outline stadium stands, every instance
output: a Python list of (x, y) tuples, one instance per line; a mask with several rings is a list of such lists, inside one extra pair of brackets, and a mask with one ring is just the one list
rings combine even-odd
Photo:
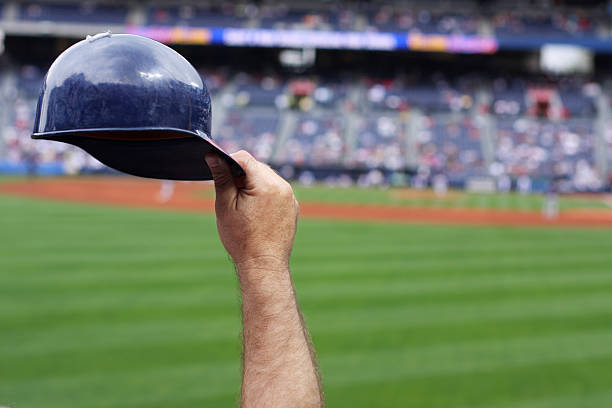
[[(269, 5), (261, 8), (258, 26), (262, 28), (267, 28), (288, 29), (292, 28), (309, 29), (324, 29), (339, 28), (333, 23), (340, 20), (336, 16), (336, 12), (332, 10), (319, 11), (293, 9), (284, 4), (280, 4), (275, 6)], [(351, 28), (349, 25), (345, 28)]]
[(283, 3), (246, 3), (220, 6), (210, 5), (157, 6), (147, 9), (147, 23), (153, 25), (222, 27), (252, 27), (286, 29), (324, 29), (380, 31), (421, 33), (426, 34), (473, 35), (491, 32), (501, 37), (530, 36), (562, 37), (573, 36), (601, 36), (610, 22), (602, 11), (596, 8), (579, 10), (570, 8), (551, 9), (546, 2), (540, 2), (542, 7), (526, 7), (520, 2), (494, 2), (480, 6), (477, 2), (469, 0), (444, 4), (412, 0), (408, 2), (390, 2), (386, 4), (359, 3), (342, 5), (314, 4), (307, 8), (299, 4), (289, 6)]
[(588, 119), (571, 119), (557, 122), (545, 119), (532, 119), (524, 117), (514, 119), (506, 118), (498, 120), (497, 127), (496, 160), (503, 164), (506, 173), (514, 177), (527, 176), (554, 179), (564, 179), (570, 181), (574, 189), (581, 191), (595, 191), (603, 187), (603, 180), (595, 168), (595, 150), (596, 138), (593, 122)]
[(312, 93), (312, 98), (318, 107), (324, 109), (336, 109), (340, 107), (339, 105), (347, 100), (349, 85), (341, 80), (335, 82), (330, 79), (324, 79), (317, 83)]
[(610, 186), (612, 186), (612, 122), (605, 127), (604, 133), (604, 145), (606, 161), (606, 173), (608, 173), (603, 176), (607, 176), (607, 181)]
[(247, 23), (248, 19), (247, 15), (238, 12), (236, 7), (231, 5), (216, 6), (196, 4), (190, 5), (149, 7), (147, 14), (147, 23), (153, 25), (187, 26), (202, 27), (242, 27)]
[[(473, 178), (527, 177), (542, 180), (541, 187), (553, 179), (565, 179), (575, 191), (600, 190), (612, 165), (612, 130), (600, 131), (596, 123), (611, 121), (598, 96), (605, 87), (605, 78), (596, 83), (587, 77), (513, 75), (474, 70), (469, 75), (455, 73), (443, 66), (443, 73), (409, 71), (380, 77), (375, 65), (350, 75), (350, 81), (338, 73), (293, 74), (277, 69), (269, 69), (261, 67), (231, 73), (211, 66), (199, 71), (212, 92), (214, 102), (213, 135), (226, 150), (248, 149), (258, 158), (279, 167), (285, 165), (303, 168), (363, 172), (379, 170), (388, 178), (393, 173), (419, 174), (427, 185), (437, 175), (444, 174), (452, 185), (461, 186)], [(500, 36), (603, 36), (610, 19), (596, 7), (579, 9), (542, 6), (547, 12), (521, 6), (523, 2), (486, 2), (481, 5), (472, 0), (451, 3), (414, 0), (409, 2), (336, 4), (318, 3), (307, 9), (298, 4), (244, 3), (236, 5), (212, 3), (176, 4), (162, 2), (142, 5), (97, 2), (73, 3), (66, 2), (15, 2), (17, 20), (124, 24), (139, 6), (144, 12), (144, 24), (159, 26), (218, 27), (251, 27), (323, 30), (333, 29), (443, 34), (471, 34), (494, 33)], [(42, 166), (54, 163), (70, 173), (99, 169), (101, 165), (70, 146), (29, 140), (36, 100), (42, 79), (41, 69), (25, 64), (11, 64), (0, 70), (0, 104), (0, 162)]]
[(393, 78), (381, 80), (368, 78), (367, 103), (363, 108), (381, 111), (389, 110), (394, 111), (403, 111), (408, 109), (417, 108), (429, 112), (453, 112), (468, 111), (474, 107), (476, 98), (475, 93), (476, 85), (471, 78), (465, 77), (455, 83), (445, 78), (441, 75), (435, 75), (430, 78), (417, 77), (409, 80)]
[(563, 86), (559, 88), (559, 94), (562, 104), (566, 110), (567, 116), (576, 117), (588, 117), (593, 118), (597, 114), (596, 102), (593, 94), (588, 92), (588, 86), (581, 87), (569, 86)]
[(407, 167), (406, 149), (407, 139), (405, 131), (405, 127), (400, 115), (394, 114), (378, 114), (374, 113), (361, 118), (354, 151), (352, 155), (352, 165), (365, 169), (384, 168), (390, 170), (399, 170)]
[(493, 101), (491, 106), (492, 112), (497, 115), (515, 115), (524, 114), (526, 111), (526, 90), (524, 81), (520, 79), (510, 80), (499, 78), (492, 82), (492, 99)]
[(290, 164), (296, 166), (307, 166), (320, 167), (341, 166), (346, 157), (347, 149), (344, 133), (345, 122), (343, 118), (333, 113), (300, 113), (297, 119), (297, 124), (294, 132), (283, 145), (279, 147), (275, 160), (279, 164)]
[(235, 80), (237, 87), (235, 91), (235, 97), (234, 104), (238, 106), (261, 106), (272, 107), (280, 103), (279, 98), (283, 93), (284, 84), (280, 79), (271, 77), (264, 77), (258, 80), (246, 74), (240, 74)]
[(474, 118), (468, 115), (456, 114), (452, 115), (436, 114), (423, 118), (423, 124), (418, 134), (417, 143), (418, 161), (419, 167), (427, 169), (429, 174), (445, 174), (453, 185), (459, 185), (470, 177), (487, 175), (481, 137), (481, 131)]
[(98, 4), (93, 2), (73, 3), (53, 3), (33, 2), (19, 3), (19, 17), (24, 20), (35, 21), (49, 21), (66, 22), (89, 23), (102, 23), (125, 24), (128, 10), (126, 6), (116, 5)]
[(588, 7), (551, 7), (550, 2), (542, 0), (527, 2), (523, 1), (513, 2), (495, 1), (480, 3), (474, 0), (435, 3), (419, 0), (377, 3), (358, 2), (339, 5), (327, 3), (295, 4), (263, 2), (246, 2), (237, 4), (209, 2), (187, 3), (181, 4), (160, 2), (140, 7), (136, 4), (124, 5), (113, 2), (72, 2), (64, 0), (64, 2), (30, 2), (19, 3), (18, 18), (28, 21), (49, 21), (83, 23), (101, 23), (124, 24), (130, 11), (141, 14), (144, 24), (155, 26), (216, 27), (248, 27), (286, 29), (383, 31), (455, 35), (471, 35), (491, 33), (503, 38), (529, 38), (535, 36), (550, 38), (578, 37), (583, 38), (610, 37), (610, 20), (605, 9), (593, 4)]
[[(445, 174), (452, 185), (462, 186), (469, 178), (506, 175), (514, 179), (524, 176), (544, 180), (559, 178), (570, 181), (573, 190), (593, 191), (603, 188), (604, 177), (596, 166), (597, 133), (594, 125), (598, 112), (588, 86), (563, 83), (549, 84), (558, 95), (567, 113), (556, 119), (536, 116), (527, 109), (528, 89), (525, 80), (503, 81), (494, 79), (490, 84), (490, 121), (495, 124), (493, 133), (484, 132), (484, 118), (473, 107), (475, 98), (472, 87), (455, 85), (442, 81), (404, 86), (399, 78), (371, 82), (368, 78), (352, 84), (326, 79), (288, 81), (279, 77), (239, 73), (229, 76), (222, 71), (201, 71), (217, 103), (216, 114), (221, 118), (213, 131), (221, 146), (228, 151), (247, 149), (260, 159), (280, 166), (287, 164), (297, 167), (322, 168), (347, 168), (365, 171), (378, 168), (388, 172), (412, 169), (426, 175), (427, 184), (436, 174)], [(17, 72), (4, 72), (0, 77), (4, 95), (11, 96), (4, 103), (9, 109), (8, 125), (3, 128), (4, 162), (67, 165), (72, 173), (100, 169), (99, 163), (63, 144), (40, 142), (33, 144), (29, 139), (37, 96), (42, 80), (41, 70), (31, 66), (24, 66)], [(367, 96), (354, 107), (348, 95), (355, 91)], [(612, 161), (612, 144), (608, 133), (607, 155)], [(294, 91), (307, 88), (307, 94), (297, 99)], [(485, 147), (488, 142), (494, 147), (490, 153)]]
[(415, 32), (427, 34), (477, 34), (479, 29), (478, 16), (474, 13), (457, 14), (457, 11), (431, 11), (430, 9), (421, 7), (415, 8), (402, 7), (398, 9), (391, 6), (382, 7), (372, 4), (364, 6), (363, 13), (367, 16), (371, 16), (365, 29), (373, 30), (397, 32)]
[(521, 10), (519, 8), (499, 12), (492, 17), (492, 22), (496, 36), (516, 36), (527, 37), (536, 35), (550, 37), (583, 36), (596, 35), (603, 23), (601, 16), (593, 16), (583, 12), (576, 13), (574, 10), (544, 10), (533, 7), (527, 7)]
[(270, 162), (278, 140), (277, 132), (279, 123), (279, 116), (277, 110), (264, 108), (262, 109), (230, 109), (227, 113), (226, 119), (219, 129), (215, 132), (214, 136), (224, 150), (232, 152), (242, 149), (249, 151), (259, 160)]
[[(530, 115), (526, 108), (527, 90), (524, 79), (507, 84), (494, 79), (491, 84), (491, 118), (495, 125), (493, 134), (483, 133), (483, 117), (471, 109), (472, 103), (458, 106), (453, 100), (472, 100), (473, 94), (460, 92), (460, 87), (432, 83), (413, 87), (401, 85), (402, 81), (396, 78), (377, 82), (362, 81), (352, 85), (327, 79), (312, 80), (308, 103), (291, 104), (296, 81), (288, 82), (278, 77), (251, 75), (244, 73), (228, 76), (221, 71), (203, 71), (203, 75), (221, 109), (215, 109), (222, 120), (213, 131), (221, 146), (229, 151), (244, 149), (252, 151), (257, 158), (279, 165), (289, 164), (296, 167), (374, 169), (393, 171), (413, 168), (426, 173), (429, 179), (437, 174), (446, 174), (451, 185), (463, 185), (469, 178), (505, 174), (513, 178), (524, 176), (543, 179), (561, 178), (571, 180), (573, 189), (592, 191), (602, 187), (603, 178), (596, 172), (596, 133), (593, 119), (598, 113), (592, 98), (579, 87), (558, 83), (556, 88), (570, 118), (549, 119)], [(61, 163), (71, 157), (73, 171), (83, 171), (100, 166), (94, 161), (89, 162), (84, 158), (74, 159), (75, 149), (60, 144), (40, 142), (33, 144), (29, 139), (37, 96), (42, 79), (40, 69), (25, 65), (15, 76), (12, 89), (4, 90), (3, 95), (16, 95), (7, 104), (11, 112), (8, 126), (2, 130), (5, 147), (5, 161), (16, 163), (35, 159), (38, 164)], [(351, 105), (348, 95), (356, 86), (366, 97), (362, 106), (356, 106), (355, 117), (342, 109)], [(281, 134), (281, 122), (293, 118), (287, 134)], [(487, 137), (493, 146), (492, 157), (485, 148)], [(497, 163), (495, 174), (490, 174), (489, 162)], [(608, 141), (609, 155), (612, 160), (612, 142)], [(411, 115), (410, 111), (423, 112), (423, 116)], [(411, 121), (418, 121), (419, 126), (411, 126)], [(7, 71), (2, 78), (12, 76)]]
[(16, 72), (12, 71), (1, 73), (0, 78), (1, 92), (5, 99), (0, 101), (3, 108), (7, 107), (4, 126), (0, 130), (2, 138), (4, 157), (0, 158), (0, 168), (2, 172), (53, 174), (76, 174), (104, 170), (104, 166), (95, 159), (82, 151), (70, 145), (43, 140), (37, 141), (30, 140), (34, 119), (36, 105), (43, 77), (40, 69), (30, 65), (26, 65)]

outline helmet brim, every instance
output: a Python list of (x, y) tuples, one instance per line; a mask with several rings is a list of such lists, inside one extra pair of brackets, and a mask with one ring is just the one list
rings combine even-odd
[(212, 180), (212, 175), (204, 159), (205, 155), (209, 153), (214, 153), (226, 160), (234, 177), (244, 176), (244, 171), (240, 165), (210, 139), (186, 130), (170, 128), (131, 128), (115, 129), (86, 129), (36, 133), (32, 134), (32, 139), (43, 139), (64, 142), (80, 147), (105, 165), (122, 172), (141, 177), (172, 180)]

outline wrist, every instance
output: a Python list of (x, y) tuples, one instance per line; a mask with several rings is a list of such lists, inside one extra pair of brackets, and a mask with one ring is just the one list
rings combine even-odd
[(238, 276), (244, 301), (255, 300), (262, 305), (272, 302), (274, 303), (282, 299), (293, 297), (293, 287), (290, 272), (288, 259), (284, 259), (271, 256), (261, 256), (244, 261), (235, 262), (236, 269)]
[(268, 273), (275, 272), (289, 272), (289, 261), (288, 257), (284, 257), (269, 255), (260, 255), (262, 256), (257, 256), (234, 261), (236, 269), (239, 275), (247, 273), (268, 272)]

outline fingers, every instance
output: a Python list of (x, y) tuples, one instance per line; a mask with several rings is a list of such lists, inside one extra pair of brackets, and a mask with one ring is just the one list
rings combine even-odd
[(247, 152), (242, 150), (232, 154), (230, 156), (241, 165), (245, 171), (245, 177), (240, 180), (240, 187), (248, 190), (261, 192), (273, 190), (279, 193), (288, 193), (293, 194), (291, 186), (268, 165), (257, 160)]
[(249, 174), (248, 169), (249, 168), (253, 166), (254, 162), (256, 162), (256, 161), (252, 155), (246, 151), (242, 150), (241, 150), (234, 153), (230, 154), (231, 157), (243, 167), (247, 175)]
[(260, 163), (249, 153), (243, 150), (239, 151), (231, 154), (230, 156), (239, 163), (245, 172), (245, 176), (240, 179), (240, 187), (243, 188), (250, 189), (254, 188), (255, 184), (258, 179), (262, 178), (257, 176), (261, 171), (260, 167)]
[(229, 155), (242, 166), (245, 172), (245, 176), (239, 179), (234, 180), (239, 189), (246, 193), (263, 194), (272, 193), (279, 194), (288, 198), (293, 197), (293, 192), (291, 186), (271, 168), (267, 164), (257, 161), (252, 155), (242, 150)]
[(204, 157), (206, 162), (211, 171), (214, 181), (217, 200), (221, 200), (223, 202), (228, 202), (236, 196), (237, 192), (237, 188), (234, 182), (229, 166), (225, 160), (214, 154), (208, 154)]

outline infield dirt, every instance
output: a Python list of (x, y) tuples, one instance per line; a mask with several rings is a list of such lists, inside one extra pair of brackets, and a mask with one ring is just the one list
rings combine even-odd
[[(300, 214), (304, 217), (329, 219), (448, 224), (526, 226), (570, 226), (612, 228), (612, 211), (600, 209), (572, 209), (561, 212), (557, 218), (547, 219), (538, 211), (497, 210), (454, 207), (455, 208), (427, 208), (385, 205), (307, 202), (300, 202)], [(213, 188), (210, 182), (177, 182), (174, 186), (174, 191), (170, 199), (163, 202), (159, 200), (160, 182), (152, 179), (118, 178), (70, 178), (46, 180), (38, 179), (0, 184), (0, 193), (14, 195), (65, 201), (135, 207), (210, 213), (214, 211), (214, 200), (205, 192)]]

